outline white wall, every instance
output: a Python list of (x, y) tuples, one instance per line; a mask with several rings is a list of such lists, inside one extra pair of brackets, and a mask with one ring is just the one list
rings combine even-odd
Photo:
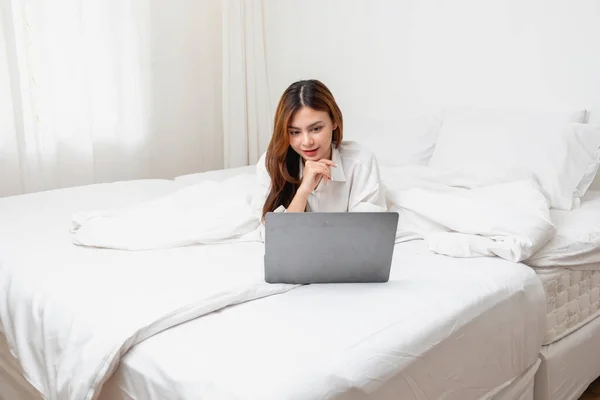
[(364, 126), (367, 120), (394, 120), (398, 114), (427, 105), (470, 105), (548, 109), (560, 109), (578, 107), (600, 109), (600, 3), (596, 0), (456, 0), (452, 1), (424, 0), (305, 0), (301, 2), (290, 0), (265, 0), (265, 29), (268, 73), (274, 108), (283, 89), (299, 78), (318, 78), (328, 85), (340, 103), (346, 123), (346, 132), (351, 135), (353, 127)]
[(433, 0), (375, 1), (339, 0), (319, 1), (265, 0), (265, 25), (268, 68), (272, 94), (276, 99), (287, 85), (297, 78), (317, 77), (327, 83), (344, 104), (347, 115), (352, 112), (389, 114), (401, 107), (420, 102), (436, 104), (466, 104), (544, 108), (600, 106), (600, 20), (600, 3), (596, 0), (497, 0), (493, 1), (459, 0), (448, 2)]

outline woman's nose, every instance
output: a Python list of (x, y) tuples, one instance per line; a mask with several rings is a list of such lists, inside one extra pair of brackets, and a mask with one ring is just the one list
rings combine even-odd
[(304, 133), (303, 136), (303, 144), (306, 145), (312, 145), (313, 141), (309, 134), (308, 133)]

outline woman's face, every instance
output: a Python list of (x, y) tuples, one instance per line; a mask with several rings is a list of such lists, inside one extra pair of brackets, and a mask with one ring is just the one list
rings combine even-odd
[(324, 158), (331, 159), (331, 147), (333, 132), (336, 128), (333, 124), (328, 112), (318, 111), (306, 106), (304, 106), (292, 115), (288, 129), (291, 148), (300, 155), (305, 160), (309, 160), (316, 161)]

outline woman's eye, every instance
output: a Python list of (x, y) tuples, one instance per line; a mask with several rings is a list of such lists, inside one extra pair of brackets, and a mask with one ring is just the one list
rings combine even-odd
[(290, 134), (292, 135), (296, 135), (300, 133), (296, 131), (295, 131), (291, 131)]
[(311, 130), (314, 132), (319, 132), (322, 128), (322, 126), (317, 126), (319, 127), (315, 127)]

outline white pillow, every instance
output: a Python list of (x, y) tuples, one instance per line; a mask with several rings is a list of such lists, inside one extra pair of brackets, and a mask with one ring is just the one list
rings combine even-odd
[[(589, 189), (600, 190), (600, 174), (597, 174), (598, 170), (600, 167), (600, 150), (599, 150), (596, 157), (597, 161), (595, 170), (592, 170), (588, 176), (587, 175), (587, 180), (591, 180), (591, 185), (589, 185)], [(600, 125), (600, 109), (595, 109), (588, 111), (588, 124)]]
[(457, 169), (474, 171), (492, 169), (503, 171), (516, 170), (536, 176), (552, 208), (568, 210), (579, 206), (579, 197), (585, 193), (583, 179), (595, 161), (593, 157), (600, 144), (600, 126), (582, 124), (587, 114), (584, 110), (572, 113), (548, 112), (539, 112), (515, 110), (460, 108), (444, 110), (441, 132), (429, 165), (437, 169)]
[(600, 125), (600, 109), (592, 109), (587, 111), (587, 122), (592, 124), (599, 125)]
[(392, 119), (386, 119), (364, 118), (355, 120), (344, 121), (344, 140), (353, 140), (368, 148), (375, 155), (379, 165), (386, 167), (392, 167), (410, 165), (427, 165), (432, 155), (440, 128), (441, 122), (439, 116), (433, 113), (426, 115), (399, 115)]
[(588, 167), (581, 181), (576, 190), (576, 195), (580, 198), (584, 196), (588, 189), (593, 189), (597, 190), (600, 189), (600, 177), (597, 173), (600, 166), (600, 147), (595, 152), (592, 157), (592, 161)]

